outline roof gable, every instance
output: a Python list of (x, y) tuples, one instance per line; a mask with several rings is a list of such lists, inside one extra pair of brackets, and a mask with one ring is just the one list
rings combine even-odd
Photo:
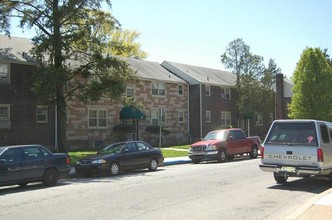
[(168, 61), (164, 61), (161, 65), (178, 76), (186, 81), (190, 84), (206, 84), (222, 86), (234, 87), (236, 84), (236, 75), (228, 71), (224, 71), (216, 69), (209, 68), (190, 65), (186, 64), (182, 64)]
[(0, 35), (0, 60), (10, 62), (23, 62), (34, 63), (34, 61), (31, 56), (30, 54), (30, 50), (31, 50), (33, 46), (32, 42), (28, 39), (27, 38), (15, 37), (11, 36), (9, 39), (9, 37), (4, 35)]
[(131, 58), (126, 58), (125, 60), (129, 63), (131, 67), (137, 71), (137, 77), (145, 79), (162, 81), (178, 83), (185, 83), (185, 81), (184, 81), (166, 69), (161, 66), (158, 62), (154, 62), (150, 61), (142, 60)]

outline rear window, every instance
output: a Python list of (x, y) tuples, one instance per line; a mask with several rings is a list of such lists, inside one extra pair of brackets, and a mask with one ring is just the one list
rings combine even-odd
[(265, 143), (272, 144), (277, 144), (298, 145), (302, 145), (317, 146), (317, 137), (315, 129), (315, 125), (314, 122), (284, 122), (280, 123), (274, 123), (272, 128), (265, 142)]

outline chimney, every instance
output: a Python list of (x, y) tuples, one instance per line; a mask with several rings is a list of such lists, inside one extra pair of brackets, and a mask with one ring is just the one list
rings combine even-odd
[(284, 114), (283, 113), (283, 100), (284, 96), (283, 79), (283, 74), (276, 74), (276, 92), (275, 105), (276, 119), (282, 119)]

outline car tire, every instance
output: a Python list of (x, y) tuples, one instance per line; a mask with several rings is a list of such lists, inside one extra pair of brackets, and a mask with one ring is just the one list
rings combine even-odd
[(200, 160), (198, 159), (192, 159), (192, 162), (195, 164), (199, 164), (200, 162)]
[(288, 175), (285, 173), (278, 173), (274, 172), (274, 177), (275, 181), (279, 184), (282, 184), (286, 182), (288, 178)]
[(120, 167), (118, 163), (114, 162), (112, 162), (109, 167), (109, 174), (110, 176), (114, 176), (118, 175), (120, 171)]
[(227, 157), (226, 153), (224, 149), (219, 149), (218, 154), (218, 159), (217, 157), (218, 162), (225, 162)]
[(150, 170), (148, 171), (156, 171), (158, 167), (158, 163), (157, 159), (151, 159), (149, 163), (148, 169)]
[(258, 149), (256, 145), (254, 145), (251, 150), (250, 154), (250, 158), (254, 159), (257, 158), (258, 154)]
[(29, 182), (25, 182), (23, 183), (22, 183), (17, 184), (21, 187), (26, 187), (28, 183)]
[(42, 181), (45, 186), (52, 186), (56, 185), (56, 184), (58, 180), (58, 173), (56, 169), (52, 168), (46, 170), (43, 177), (43, 181)]

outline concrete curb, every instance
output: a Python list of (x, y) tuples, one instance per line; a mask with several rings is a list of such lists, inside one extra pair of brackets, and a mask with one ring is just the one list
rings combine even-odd
[[(305, 202), (302, 206), (291, 214), (286, 217), (287, 220), (300, 219), (301, 219), (302, 214), (303, 215), (309, 210), (318, 205), (316, 204), (320, 199), (329, 194), (332, 194), (332, 188), (331, 188), (315, 196), (309, 200)], [(319, 213), (314, 213), (318, 215), (316, 216), (310, 216), (312, 217), (306, 216), (306, 219), (321, 219)], [(332, 201), (330, 205), (330, 206), (332, 205)], [(329, 207), (328, 205), (327, 207)]]

